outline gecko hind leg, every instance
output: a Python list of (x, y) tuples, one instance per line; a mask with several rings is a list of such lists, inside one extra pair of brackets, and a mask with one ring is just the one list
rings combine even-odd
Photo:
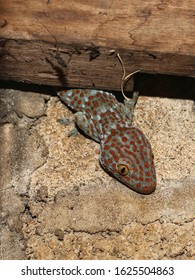
[(68, 134), (68, 137), (77, 136), (75, 135), (79, 134), (78, 130), (75, 126)]
[(99, 134), (98, 133), (92, 121), (86, 117), (86, 115), (82, 112), (77, 112), (75, 115), (75, 121), (78, 127), (87, 135), (91, 138), (95, 140), (96, 142), (100, 142)]
[[(60, 123), (60, 124), (65, 126), (65, 127), (72, 123), (75, 123), (75, 119), (74, 118), (72, 119), (65, 118), (61, 118), (56, 121)], [(68, 134), (68, 137), (75, 136), (78, 134), (78, 130), (75, 126)]]
[(58, 122), (62, 125), (66, 126), (76, 121), (73, 119), (69, 119), (64, 117), (64, 118), (57, 119), (57, 123)]
[[(74, 114), (74, 119), (62, 118), (57, 120), (59, 123), (65, 126), (66, 126), (72, 123), (76, 123), (77, 126), (87, 135), (91, 138), (98, 142), (100, 141), (99, 136), (94, 126), (93, 122), (90, 122), (90, 121), (86, 116), (85, 114), (81, 112), (78, 112)], [(68, 137), (74, 136), (78, 134), (79, 132), (77, 128), (78, 127), (74, 127), (68, 134)]]

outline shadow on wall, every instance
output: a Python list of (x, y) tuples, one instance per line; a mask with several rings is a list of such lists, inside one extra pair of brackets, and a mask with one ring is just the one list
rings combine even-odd
[[(195, 86), (195, 79), (193, 78), (180, 76), (158, 75), (154, 75), (141, 73), (137, 73), (135, 78), (134, 85), (134, 89), (140, 92), (140, 95), (149, 96), (154, 96), (170, 98), (183, 99), (188, 99), (195, 100), (195, 96), (194, 92)], [(28, 91), (40, 93), (49, 95), (56, 96), (56, 92), (66, 87), (56, 87), (44, 85), (30, 84), (11, 81), (0, 81), (0, 88), (13, 89), (17, 89), (23, 91)], [(127, 98), (132, 93), (126, 93)], [(118, 92), (116, 92), (116, 97), (123, 95), (118, 95)]]

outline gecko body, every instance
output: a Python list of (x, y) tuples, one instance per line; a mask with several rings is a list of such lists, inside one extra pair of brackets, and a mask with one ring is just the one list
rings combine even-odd
[(125, 100), (123, 104), (117, 101), (117, 100), (113, 94), (99, 90), (79, 89), (75, 89), (71, 90), (65, 90), (58, 93), (59, 98), (69, 107), (75, 111), (75, 121), (78, 127), (87, 135), (94, 140), (100, 143), (100, 163), (105, 170), (124, 184), (139, 193), (148, 194), (152, 193), (156, 187), (156, 176), (151, 146), (145, 135), (137, 128), (132, 126), (133, 114), (134, 107), (138, 96), (138, 92), (135, 92), (132, 99)]

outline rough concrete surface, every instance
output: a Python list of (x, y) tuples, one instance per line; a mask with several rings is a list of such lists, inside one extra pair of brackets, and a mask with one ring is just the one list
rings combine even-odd
[(68, 133), (74, 125), (62, 126), (56, 120), (63, 116), (71, 118), (73, 115), (57, 98), (35, 93), (1, 89), (0, 94), (0, 156), (1, 220), (0, 259), (195, 259), (195, 253), (195, 139), (195, 113), (192, 100), (184, 100), (163, 98), (139, 97), (135, 112), (135, 125), (142, 129), (150, 140), (154, 152), (157, 175), (157, 189), (153, 194), (145, 196), (134, 192), (126, 187), (103, 171), (98, 162), (99, 144), (81, 134), (73, 137), (68, 137)]

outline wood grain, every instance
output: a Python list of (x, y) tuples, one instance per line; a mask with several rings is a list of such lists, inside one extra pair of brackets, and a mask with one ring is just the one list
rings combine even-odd
[(90, 87), (119, 90), (122, 73), (121, 66), (115, 55), (111, 55), (110, 51), (115, 50), (119, 52), (124, 61), (127, 73), (140, 69), (146, 73), (157, 73), (195, 77), (195, 5), (194, 0), (168, 1), (153, 1), (103, 0), (96, 1), (78, 0), (62, 1), (58, 0), (42, 1), (35, 0), (31, 1), (1, 0), (0, 5), (0, 78), (6, 80), (12, 80), (29, 82), (41, 84), (75, 87)]

